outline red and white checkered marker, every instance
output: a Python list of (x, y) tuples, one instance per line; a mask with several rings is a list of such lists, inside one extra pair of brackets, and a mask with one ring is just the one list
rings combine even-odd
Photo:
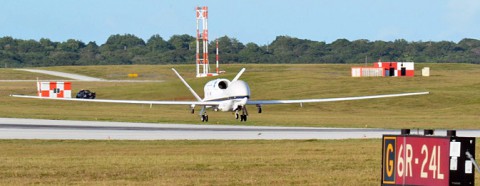
[(71, 83), (69, 82), (37, 82), (37, 86), (38, 94), (39, 97), (60, 98), (71, 98)]

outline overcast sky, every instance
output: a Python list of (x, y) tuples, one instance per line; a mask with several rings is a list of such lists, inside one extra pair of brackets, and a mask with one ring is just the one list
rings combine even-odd
[(195, 6), (209, 6), (209, 40), (226, 35), (237, 39), (243, 43), (253, 42), (262, 45), (271, 43), (277, 36), (284, 35), (329, 43), (340, 38), (351, 40), (363, 39), (392, 41), (396, 39), (405, 39), (409, 41), (439, 41), (444, 40), (457, 42), (464, 38), (480, 39), (480, 0), (402, 0), (398, 1), (384, 0), (201, 0), (65, 0), (3, 0), (0, 9), (0, 37), (9, 36), (21, 39), (33, 39), (48, 38), (54, 41), (65, 41), (69, 39), (76, 39), (85, 42), (94, 41), (102, 45), (111, 34), (133, 34), (146, 40), (156, 33), (167, 40), (174, 34), (188, 34), (194, 36), (196, 31)]

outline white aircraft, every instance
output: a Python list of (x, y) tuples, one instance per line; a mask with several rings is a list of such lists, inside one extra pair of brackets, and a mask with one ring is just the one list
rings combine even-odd
[(97, 99), (56, 98), (42, 97), (37, 96), (15, 95), (10, 95), (14, 97), (48, 99), (75, 101), (94, 102), (117, 103), (143, 104), (154, 105), (189, 105), (193, 115), (195, 106), (200, 106), (201, 108), (200, 114), (202, 122), (208, 122), (208, 117), (206, 109), (211, 108), (215, 111), (235, 112), (235, 119), (239, 118), (243, 121), (247, 121), (248, 112), (246, 106), (249, 105), (256, 105), (259, 114), (262, 112), (262, 105), (275, 104), (294, 104), (313, 103), (324, 102), (345, 101), (394, 97), (407, 96), (422, 95), (429, 94), (429, 92), (421, 92), (379, 95), (354, 97), (333, 98), (313, 99), (287, 100), (250, 100), (250, 87), (246, 82), (239, 79), (245, 70), (245, 67), (238, 73), (232, 81), (225, 79), (216, 79), (208, 82), (204, 87), (204, 96), (203, 100), (189, 85), (176, 70), (172, 68), (174, 72), (190, 91), (196, 99), (196, 101), (155, 101), (133, 100), (119, 100)]

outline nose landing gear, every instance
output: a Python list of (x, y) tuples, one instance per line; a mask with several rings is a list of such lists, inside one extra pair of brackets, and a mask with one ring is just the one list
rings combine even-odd
[[(238, 106), (240, 107), (236, 109), (235, 112), (235, 119), (238, 119), (239, 117), (240, 116), (240, 120), (241, 122), (245, 121), (245, 122), (247, 121), (248, 113), (248, 112), (245, 106)], [(242, 110), (242, 114), (240, 115), (239, 114), (239, 112), (237, 111)]]

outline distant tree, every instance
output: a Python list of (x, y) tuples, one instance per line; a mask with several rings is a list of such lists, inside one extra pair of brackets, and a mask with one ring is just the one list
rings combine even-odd
[(81, 49), (79, 53), (80, 57), (80, 58), (77, 63), (79, 65), (96, 65), (100, 64), (101, 61), (105, 59), (100, 53), (99, 48), (99, 46), (94, 42), (89, 42), (86, 46)]
[(86, 46), (85, 43), (82, 42), (77, 40), (71, 39), (70, 39), (65, 42), (59, 43), (57, 46), (57, 50), (59, 50), (67, 52), (78, 52), (83, 48)]
[(243, 49), (239, 52), (239, 61), (245, 63), (265, 63), (267, 59), (265, 58), (267, 54), (266, 53), (263, 49), (256, 44), (254, 43), (247, 43)]
[(458, 44), (458, 46), (464, 48), (464, 49), (475, 48), (480, 47), (480, 40), (468, 38), (464, 38), (466, 39), (462, 39)]
[(0, 38), (0, 46), (2, 50), (7, 51), (16, 52), (17, 48), (17, 42), (18, 40), (11, 38), (13, 37), (8, 36), (6, 37)]
[(21, 40), (17, 42), (18, 46), (17, 48), (18, 52), (22, 53), (35, 52), (42, 52), (44, 50), (42, 46), (37, 42), (33, 40)]
[[(240, 62), (239, 53), (245, 46), (235, 38), (230, 38), (226, 36), (225, 36), (218, 38), (219, 46), (221, 53), (222, 64), (223, 63), (236, 63)], [(213, 48), (215, 47), (215, 43), (213, 41), (208, 48)], [(212, 53), (215, 51), (211, 49)]]
[(171, 37), (168, 41), (168, 42), (172, 47), (173, 45), (173, 49), (180, 50), (193, 50), (190, 45), (196, 39), (193, 37), (185, 34), (183, 35), (175, 35)]
[(58, 44), (59, 43), (53, 42), (49, 39), (45, 38), (41, 38), (39, 42), (42, 47), (44, 48), (45, 52), (54, 51)]
[(175, 35), (171, 37), (168, 41), (169, 45), (172, 46), (172, 50), (166, 51), (168, 52), (163, 53), (164, 56), (160, 58), (163, 62), (164, 63), (179, 63), (194, 62), (194, 60), (195, 50), (193, 45), (191, 44), (195, 42), (195, 38), (191, 36), (185, 34), (183, 35)]
[(351, 60), (350, 59), (354, 57), (353, 50), (353, 46), (351, 42), (349, 40), (345, 39), (337, 39), (337, 40), (331, 43), (331, 50), (332, 48), (331, 55), (335, 56), (335, 58), (334, 58), (337, 62), (338, 63), (344, 63), (351, 62)]
[(102, 45), (102, 49), (109, 50), (109, 51), (120, 50), (126, 50), (130, 48), (137, 47), (143, 47), (145, 46), (145, 42), (140, 38), (136, 37), (135, 35), (129, 34), (122, 35), (116, 34), (118, 35), (113, 35), (109, 37), (104, 45)]
[[(370, 61), (404, 61), (427, 62), (463, 62), (480, 64), (480, 40), (470, 38), (466, 38), (457, 43), (449, 41), (419, 41), (409, 42), (403, 39), (398, 39), (394, 41), (378, 41), (337, 39), (331, 43), (314, 41), (287, 36), (278, 36), (270, 44), (261, 46), (251, 42), (245, 45), (236, 39), (226, 36), (218, 38), (221, 63), (355, 63), (364, 62), (366, 57)], [(142, 39), (130, 34), (117, 34), (109, 37), (105, 43), (99, 46), (94, 41), (86, 44), (79, 40), (71, 39), (64, 42), (54, 42), (47, 38), (43, 38), (38, 41), (17, 39), (8, 36), (0, 38), (0, 63), (0, 67), (8, 66), (13, 67), (65, 65), (146, 64), (164, 64), (193, 63), (195, 59), (196, 45), (196, 39), (189, 35), (174, 35), (166, 41), (158, 34), (150, 37), (146, 44)], [(208, 44), (211, 62), (215, 61), (215, 40)]]
[(174, 49), (172, 48), (174, 47), (157, 34), (158, 35), (154, 35), (148, 40), (146, 45), (150, 52), (159, 52), (159, 53)]
[(310, 42), (309, 45), (308, 49), (304, 52), (305, 58), (306, 63), (325, 63), (325, 61), (322, 61), (322, 57), (326, 55), (327, 54), (329, 50), (326, 43), (324, 42)]

